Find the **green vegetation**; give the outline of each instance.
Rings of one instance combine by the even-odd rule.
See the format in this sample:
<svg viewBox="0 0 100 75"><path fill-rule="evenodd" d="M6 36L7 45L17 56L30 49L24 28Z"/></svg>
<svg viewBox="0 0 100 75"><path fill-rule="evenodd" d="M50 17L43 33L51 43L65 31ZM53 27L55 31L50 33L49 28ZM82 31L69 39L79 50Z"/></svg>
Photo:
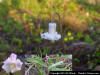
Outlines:
<svg viewBox="0 0 100 75"><path fill-rule="evenodd" d="M59 56L59 55L50 55L50 56L46 56L45 58L41 58L41 57L34 57L34 58L29 58L27 59L27 62L30 62L33 63L33 65L35 65L36 66L31 68L32 70L35 70L33 72L36 71L36 69L40 69L38 70L38 74L40 74L40 75L47 75L49 73L49 71L72 71L72 58L71 55L67 55L67 56L66 55L65 56L63 55L63 56ZM60 61L61 59L65 59L65 60ZM68 60L70 59L70 61L66 62ZM44 62L43 59L45 59ZM56 57L55 59L54 57ZM61 66L60 68L59 66ZM69 68L67 69L67 67ZM46 72L47 70L48 72ZM65 65L64 64L65 64ZM64 65L64 66L63 65ZM46 69L45 68L46 68ZM31 70L30 70L31 71Z"/></svg>
<svg viewBox="0 0 100 75"><path fill-rule="evenodd" d="M84 66L88 66L88 67L84 69L87 70L89 66L92 66L92 70L91 68L92 71L96 65L100 65L100 19L100 2L96 3L97 2L92 2L85 0L2 0L0 3L0 52L4 52L2 53L0 53L0 56L7 57L6 55L13 52L14 53L19 54L20 56L24 54L38 54L42 56L42 55L51 54L65 54L69 53L73 55L74 63L76 64L82 62L79 66L78 64L79 68L82 64ZM61 40L55 41L51 41L45 40L40 37L41 33L46 32L48 31L48 27L49 21L50 23L52 19L52 15L56 12L58 12L60 15L61 22L62 28L62 33L60 30L59 21L56 15L54 20L57 24L57 32L61 34L62 34L62 36ZM37 66L41 66L39 65L45 66L45 63L43 62L39 59L32 59L32 61L35 61L36 65ZM57 60L58 63L52 65L53 62L52 59L49 59L50 63L50 65L55 66L56 64L60 64L59 63ZM42 68L40 68L40 75L44 74L44 72ZM65 70L65 68L61 69L57 68L53 68L56 70ZM84 60L81 61L81 56L84 56ZM1 62L6 58L0 58L1 59L0 62ZM36 62L41 62L42 63L38 63ZM77 67L77 64L76 66L73 67ZM78 69L73 68L76 70ZM84 70L83 67L82 70ZM32 71L34 70L33 68Z"/></svg>

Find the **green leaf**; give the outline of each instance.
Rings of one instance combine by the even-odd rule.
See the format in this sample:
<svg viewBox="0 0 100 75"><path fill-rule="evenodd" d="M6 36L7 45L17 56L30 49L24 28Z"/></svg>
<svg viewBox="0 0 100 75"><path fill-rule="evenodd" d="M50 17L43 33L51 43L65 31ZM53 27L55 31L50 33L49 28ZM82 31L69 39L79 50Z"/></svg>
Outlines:
<svg viewBox="0 0 100 75"><path fill-rule="evenodd" d="M57 53L56 58L56 62L59 62L59 55Z"/></svg>
<svg viewBox="0 0 100 75"><path fill-rule="evenodd" d="M49 57L48 56L49 65L52 65L53 63L53 59Z"/></svg>
<svg viewBox="0 0 100 75"><path fill-rule="evenodd" d="M46 55L48 52L49 54L49 52L48 48L46 48L44 47L42 52L41 53L42 55Z"/></svg>
<svg viewBox="0 0 100 75"><path fill-rule="evenodd" d="M70 54L68 55L63 55L60 57L67 58L72 58L72 55Z"/></svg>
<svg viewBox="0 0 100 75"><path fill-rule="evenodd" d="M58 63L53 64L47 68L49 69L49 70L59 65L64 64L63 61L59 61L61 62L56 62Z"/></svg>
<svg viewBox="0 0 100 75"><path fill-rule="evenodd" d="M35 40L39 43L41 43L41 38L35 38Z"/></svg>
<svg viewBox="0 0 100 75"><path fill-rule="evenodd" d="M45 67L47 67L47 64L40 59L38 58L28 58L27 61L29 62L33 62L41 65Z"/></svg>
<svg viewBox="0 0 100 75"><path fill-rule="evenodd" d="M10 25L14 22L12 20L8 20L7 23L9 25Z"/></svg>
<svg viewBox="0 0 100 75"><path fill-rule="evenodd" d="M40 29L40 31L42 34L44 30L42 29Z"/></svg>
<svg viewBox="0 0 100 75"><path fill-rule="evenodd" d="M28 14L24 13L23 16L24 21L27 21L27 17L26 19L27 15Z"/></svg>
<svg viewBox="0 0 100 75"><path fill-rule="evenodd" d="M86 35L85 38L85 42L91 42L92 40L89 35Z"/></svg>
<svg viewBox="0 0 100 75"><path fill-rule="evenodd" d="M62 68L56 68L55 71L72 71L70 69Z"/></svg>
<svg viewBox="0 0 100 75"><path fill-rule="evenodd" d="M78 32L77 35L77 36L79 39L83 36L82 32Z"/></svg>
<svg viewBox="0 0 100 75"><path fill-rule="evenodd" d="M45 71L41 68L39 69L40 73L39 75L46 75Z"/></svg>

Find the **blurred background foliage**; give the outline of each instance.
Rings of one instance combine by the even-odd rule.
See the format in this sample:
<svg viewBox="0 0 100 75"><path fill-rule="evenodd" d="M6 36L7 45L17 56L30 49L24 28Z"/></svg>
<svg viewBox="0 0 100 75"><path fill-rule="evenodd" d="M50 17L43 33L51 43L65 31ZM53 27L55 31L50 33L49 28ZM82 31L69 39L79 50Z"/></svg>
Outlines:
<svg viewBox="0 0 100 75"><path fill-rule="evenodd" d="M62 38L64 42L65 46L68 45L70 45L75 42L85 42L89 44L89 47L92 46L94 51L95 51L97 47L100 50L100 41L99 43L100 37L100 0L1 0L0 5L0 51L5 53L10 52L15 52L19 54L22 53L38 53L42 55L42 54L55 53L67 53L67 51L70 46L64 47L64 50L60 41L54 42L56 41L52 41L48 43L48 41L43 41L45 40L41 39L39 35L44 32L48 30L48 23L51 22L51 19L54 12L58 12L60 15L62 23L63 33L64 37ZM59 21L56 16L55 19L55 23L56 21L59 26ZM59 33L60 31L60 29L57 25L57 29ZM99 50L98 52L100 53L100 51ZM76 51L77 53L77 48ZM89 51L88 49L87 51ZM95 54L97 54L96 52ZM90 50L91 52L91 49Z"/></svg>
<svg viewBox="0 0 100 75"><path fill-rule="evenodd" d="M32 44L34 41L38 43L39 44L41 44L42 39L40 38L39 34L44 32L48 30L48 23L51 22L52 16L54 12L58 12L60 14L62 23L63 30L63 34L64 36L63 40L66 44L69 43L74 42L79 40L84 41L89 43L93 42L93 44L97 43L95 42L98 38L99 37L98 33L100 33L100 1L98 0L2 0L0 3L0 30L2 35L0 36L1 38L1 40L8 41L8 44L14 45L18 46L17 48L21 50L24 46L28 45L28 46ZM59 25L59 21L56 16L55 18L58 25ZM61 28L57 27L58 32L60 32L59 29ZM53 44L56 42L50 42ZM3 44L2 41L1 44ZM8 47L10 45L6 46ZM19 47L20 45L20 49ZM35 38L32 38L33 37ZM85 39L82 39L83 38Z"/></svg>
<svg viewBox="0 0 100 75"><path fill-rule="evenodd" d="M2 0L2 2L0 4L0 18L3 19L2 17L6 17L5 18L5 20L7 16L12 17L16 22L20 22L18 21L24 22L24 28L25 26L26 30L28 30L32 31L32 28L34 28L34 25L38 26L38 24L31 23L29 22L33 22L33 20L35 21L39 19L38 23L39 23L40 20L48 21L48 22L50 21L52 16L54 12L58 12L60 15L62 20L63 26L65 29L65 31L69 29L73 30L71 31L76 31L76 32L80 31L84 31L87 30L87 26L92 25L88 23L95 23L94 20L96 17L97 19L99 15L100 17L99 11L100 13L100 10L98 9L100 6L97 1L98 0L93 1L87 0L89 1L85 0ZM98 24L97 21L96 24ZM42 26L43 22L41 25ZM95 2L97 3L94 3ZM92 22L89 22L90 21Z"/></svg>

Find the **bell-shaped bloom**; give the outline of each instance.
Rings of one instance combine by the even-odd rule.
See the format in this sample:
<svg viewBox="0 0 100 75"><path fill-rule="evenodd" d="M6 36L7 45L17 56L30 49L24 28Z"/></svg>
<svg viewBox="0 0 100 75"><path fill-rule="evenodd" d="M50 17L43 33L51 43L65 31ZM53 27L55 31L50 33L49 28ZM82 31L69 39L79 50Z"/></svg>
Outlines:
<svg viewBox="0 0 100 75"><path fill-rule="evenodd" d="M8 73L13 73L17 71L21 70L22 65L23 63L19 60L21 59L17 59L17 55L13 53L9 56L11 57L9 57L4 61L4 65L1 67Z"/></svg>
<svg viewBox="0 0 100 75"><path fill-rule="evenodd" d="M41 34L41 38L49 40L59 40L61 37L61 35L56 32L56 23L49 23L49 29L48 27L49 31L48 32Z"/></svg>

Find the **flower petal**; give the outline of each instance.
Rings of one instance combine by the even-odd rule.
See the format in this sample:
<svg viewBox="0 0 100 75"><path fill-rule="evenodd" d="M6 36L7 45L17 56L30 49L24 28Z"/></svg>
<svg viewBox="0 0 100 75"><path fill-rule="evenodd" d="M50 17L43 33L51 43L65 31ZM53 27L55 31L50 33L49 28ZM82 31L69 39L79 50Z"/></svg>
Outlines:
<svg viewBox="0 0 100 75"><path fill-rule="evenodd" d="M18 58L16 61L16 68L17 70L21 70L21 69L23 62L21 62Z"/></svg>
<svg viewBox="0 0 100 75"><path fill-rule="evenodd" d="M47 32L43 34L41 34L41 38L43 38L49 40L59 40L61 37L61 35L56 32L56 33L52 35L53 34L50 34Z"/></svg>
<svg viewBox="0 0 100 75"><path fill-rule="evenodd" d="M13 53L12 53L9 58L13 61L16 61L17 55Z"/></svg>
<svg viewBox="0 0 100 75"><path fill-rule="evenodd" d="M3 62L4 64L11 63L11 59L9 57Z"/></svg>
<svg viewBox="0 0 100 75"><path fill-rule="evenodd" d="M2 67L2 69L4 69L8 74L10 72L10 68L9 68L8 64L4 64Z"/></svg>

